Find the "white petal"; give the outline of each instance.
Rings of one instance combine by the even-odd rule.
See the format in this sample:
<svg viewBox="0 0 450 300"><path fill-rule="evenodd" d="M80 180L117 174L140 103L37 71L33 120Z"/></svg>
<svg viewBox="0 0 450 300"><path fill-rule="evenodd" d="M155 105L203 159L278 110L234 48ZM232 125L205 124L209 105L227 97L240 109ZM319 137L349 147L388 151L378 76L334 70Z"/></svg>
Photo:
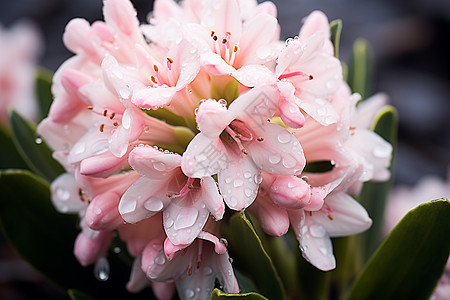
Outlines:
<svg viewBox="0 0 450 300"><path fill-rule="evenodd" d="M201 199L216 220L222 219L225 209L223 199L218 190L216 183L213 178L208 176L201 179L202 194Z"/></svg>
<svg viewBox="0 0 450 300"><path fill-rule="evenodd" d="M266 67L262 65L245 65L239 69L232 72L232 76L242 84L248 87L253 87L261 85L272 84L276 84L276 79L274 73Z"/></svg>
<svg viewBox="0 0 450 300"><path fill-rule="evenodd" d="M51 185L51 197L53 204L58 211L64 213L77 213L86 208L88 203L81 201L79 194L79 188L74 176L72 174L64 173L56 178Z"/></svg>
<svg viewBox="0 0 450 300"><path fill-rule="evenodd" d="M139 173L143 175L147 176L147 178L160 179L164 176L168 176L168 173L173 171L181 165L181 156L177 154L169 153L164 153L152 147L145 146L143 147L136 147L131 151L128 159L131 166Z"/></svg>
<svg viewBox="0 0 450 300"><path fill-rule="evenodd" d="M218 174L219 187L222 195L229 208L239 211L239 210L244 209L251 205L255 199L257 194L260 181L260 172L255 165L250 157L246 156L242 158L234 161L229 164L226 169L225 169Z"/></svg>

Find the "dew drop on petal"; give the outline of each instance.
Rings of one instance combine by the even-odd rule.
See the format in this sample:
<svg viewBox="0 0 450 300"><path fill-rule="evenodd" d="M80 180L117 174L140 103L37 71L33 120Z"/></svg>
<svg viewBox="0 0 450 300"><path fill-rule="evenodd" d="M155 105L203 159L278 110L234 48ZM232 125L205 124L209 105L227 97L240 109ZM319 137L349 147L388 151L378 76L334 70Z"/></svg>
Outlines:
<svg viewBox="0 0 450 300"><path fill-rule="evenodd" d="M129 213L130 213L136 210L137 202L135 201L127 201L125 202L121 201L119 209L122 214Z"/></svg>
<svg viewBox="0 0 450 300"><path fill-rule="evenodd" d="M274 155L270 155L269 158L269 162L273 164L276 164L280 162L281 158L281 156L277 154L272 154Z"/></svg>
<svg viewBox="0 0 450 300"><path fill-rule="evenodd" d="M288 168L292 168L296 165L296 161L292 156L288 155L284 157L283 156L283 161L282 163L284 167Z"/></svg>
<svg viewBox="0 0 450 300"><path fill-rule="evenodd" d="M165 259L164 255L157 255L154 260L155 263L161 265L163 265L166 261L166 257Z"/></svg>
<svg viewBox="0 0 450 300"><path fill-rule="evenodd" d="M254 180L256 184L260 184L261 183L263 179L261 175L260 174L256 174L258 175L255 175Z"/></svg>
<svg viewBox="0 0 450 300"><path fill-rule="evenodd" d="M100 257L96 262L95 264L94 271L96 278L100 281L105 281L109 279L109 276L110 268L108 260L104 257Z"/></svg>
<svg viewBox="0 0 450 300"><path fill-rule="evenodd" d="M250 172L245 172L244 174L244 178L248 179L249 178L251 177L252 173Z"/></svg>
<svg viewBox="0 0 450 300"><path fill-rule="evenodd" d="M39 137L38 136L35 140L36 145L37 144L41 144L42 143L42 139Z"/></svg>
<svg viewBox="0 0 450 300"><path fill-rule="evenodd" d="M185 294L186 297L189 298L193 298L195 294L194 290L190 289L186 289Z"/></svg>
<svg viewBox="0 0 450 300"><path fill-rule="evenodd" d="M329 254L327 248L323 247L319 247L319 251L324 255L328 255Z"/></svg>
<svg viewBox="0 0 450 300"><path fill-rule="evenodd" d="M303 226L301 230L303 235L307 233L308 232L308 228L305 224L305 226Z"/></svg>
<svg viewBox="0 0 450 300"><path fill-rule="evenodd" d="M165 223L165 227L168 228L172 227L174 223L174 220L173 219L169 217L169 218L166 219Z"/></svg>
<svg viewBox="0 0 450 300"><path fill-rule="evenodd" d="M249 188L246 188L244 191L244 192L247 197L251 197L253 193L253 190Z"/></svg>
<svg viewBox="0 0 450 300"><path fill-rule="evenodd" d="M287 131L282 131L278 136L278 141L283 144L288 143L291 139L291 134Z"/></svg>
<svg viewBox="0 0 450 300"><path fill-rule="evenodd" d="M158 200L146 200L148 201L144 202L144 208L145 208L150 211L157 212L155 211L160 211L163 207L164 206L162 201Z"/></svg>
<svg viewBox="0 0 450 300"><path fill-rule="evenodd" d="M195 155L195 159L197 162L201 162L206 160L207 158L207 157L204 153L200 153L200 154Z"/></svg>
<svg viewBox="0 0 450 300"><path fill-rule="evenodd" d="M57 187L59 188L56 188L55 193L56 198L61 201L65 201L69 200L70 196L70 192L68 190L61 187Z"/></svg>
<svg viewBox="0 0 450 300"><path fill-rule="evenodd" d="M119 94L122 99L129 99L131 95L131 93L130 89L126 87L123 87L119 89Z"/></svg>
<svg viewBox="0 0 450 300"><path fill-rule="evenodd" d="M186 228L190 227L195 224L196 219L197 221L198 214L198 210L193 207L187 207L183 209L183 211L179 214L178 214L174 224L174 229L177 230Z"/></svg>
<svg viewBox="0 0 450 300"><path fill-rule="evenodd" d="M239 187L243 185L243 181L241 179L237 179L233 182L233 186L235 187Z"/></svg>
<svg viewBox="0 0 450 300"><path fill-rule="evenodd" d="M158 171L166 171L166 165L162 162L154 162L153 164L153 168Z"/></svg>
<svg viewBox="0 0 450 300"><path fill-rule="evenodd" d="M207 276L212 274L213 272L212 268L208 266L205 266L204 269L204 274Z"/></svg>
<svg viewBox="0 0 450 300"><path fill-rule="evenodd" d="M130 129L131 125L131 119L132 119L130 114L128 110L127 109L124 113L123 117L122 118L122 127L126 129Z"/></svg>
<svg viewBox="0 0 450 300"><path fill-rule="evenodd" d="M79 142L78 144L77 142L73 148L74 153L77 154L81 154L85 152L86 148L86 144L83 142Z"/></svg>
<svg viewBox="0 0 450 300"><path fill-rule="evenodd" d="M326 235L326 231L324 227L322 225L318 224L313 224L310 226L310 230L311 236L318 238L321 238L325 236Z"/></svg>
<svg viewBox="0 0 450 300"><path fill-rule="evenodd" d="M320 107L317 111L317 114L320 116L324 116L326 113L326 109L324 107Z"/></svg>
<svg viewBox="0 0 450 300"><path fill-rule="evenodd" d="M231 177L227 177L227 179L226 177L224 181L226 181L224 182L228 184L231 183L232 179Z"/></svg>

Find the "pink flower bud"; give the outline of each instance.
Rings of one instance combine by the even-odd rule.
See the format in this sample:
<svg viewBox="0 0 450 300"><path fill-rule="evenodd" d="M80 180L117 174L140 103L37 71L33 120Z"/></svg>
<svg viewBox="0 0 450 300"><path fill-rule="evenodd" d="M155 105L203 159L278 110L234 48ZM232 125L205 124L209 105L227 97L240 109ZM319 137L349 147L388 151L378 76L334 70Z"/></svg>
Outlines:
<svg viewBox="0 0 450 300"><path fill-rule="evenodd" d="M270 188L270 196L272 200L277 206L288 209L299 209L304 207L310 203L311 194L309 185L303 180L295 176L278 176L276 180L273 183Z"/></svg>

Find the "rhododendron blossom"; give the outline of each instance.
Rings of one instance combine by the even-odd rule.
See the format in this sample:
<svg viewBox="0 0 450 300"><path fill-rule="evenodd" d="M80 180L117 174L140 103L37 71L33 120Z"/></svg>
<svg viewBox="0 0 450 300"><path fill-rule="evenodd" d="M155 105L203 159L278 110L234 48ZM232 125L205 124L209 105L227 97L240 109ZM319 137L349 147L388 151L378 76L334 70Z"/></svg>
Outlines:
<svg viewBox="0 0 450 300"><path fill-rule="evenodd" d="M185 1L157 0L148 23L140 25L130 0L104 0L104 20L91 23L81 19L72 20L66 27L64 43L75 55L60 66L54 77L52 91L55 98L48 116L38 125L38 132L53 150L53 155L67 170L52 183L52 201L60 212L79 214L81 231L75 243L75 255L82 265L104 264L113 237L117 233L134 261L127 288L134 293L150 285L157 299L172 299L176 289L181 299L208 299L217 286L227 293L241 292L232 258L241 245L229 244L222 235L229 234L230 217L237 211L249 211L266 234L279 237L293 229L304 258L320 270L332 270L336 265L330 238L358 233L370 227L372 221L365 210L353 197L359 193L363 181L388 179L392 146L370 130L364 119L371 113L366 109L356 110L359 94L352 94L343 79L341 62L335 57L327 17L316 10L306 18L298 36L285 42L280 40L275 6L269 1L258 4L255 0ZM326 162L328 170L314 170L315 164ZM380 101L370 107L378 110Z"/></svg>

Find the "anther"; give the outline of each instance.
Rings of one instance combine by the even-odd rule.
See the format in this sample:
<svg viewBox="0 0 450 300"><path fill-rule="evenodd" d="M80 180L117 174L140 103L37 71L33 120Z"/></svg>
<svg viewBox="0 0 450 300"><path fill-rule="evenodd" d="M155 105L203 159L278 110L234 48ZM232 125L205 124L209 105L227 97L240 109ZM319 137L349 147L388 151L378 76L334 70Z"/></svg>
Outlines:
<svg viewBox="0 0 450 300"><path fill-rule="evenodd" d="M225 38L223 39L222 40L222 44L225 44L229 41Z"/></svg>
<svg viewBox="0 0 450 300"><path fill-rule="evenodd" d="M114 111L110 116L111 121L114 117L115 115Z"/></svg>
<svg viewBox="0 0 450 300"><path fill-rule="evenodd" d="M155 72L158 72L159 69L158 69L157 65L154 65L153 67Z"/></svg>
<svg viewBox="0 0 450 300"><path fill-rule="evenodd" d="M87 107L89 110L93 110L93 106L89 106Z"/></svg>
<svg viewBox="0 0 450 300"><path fill-rule="evenodd" d="M257 141L261 142L265 139L263 137L259 137L258 136Z"/></svg>
<svg viewBox="0 0 450 300"><path fill-rule="evenodd" d="M309 80L312 80L314 78L313 75L309 75Z"/></svg>
<svg viewBox="0 0 450 300"><path fill-rule="evenodd" d="M168 57L167 58L167 67L170 71L171 70L171 66L173 62L174 62L172 58Z"/></svg>
<svg viewBox="0 0 450 300"><path fill-rule="evenodd" d="M101 124L99 128L100 132L103 132L104 130L104 126L106 125L102 124Z"/></svg>
<svg viewBox="0 0 450 300"><path fill-rule="evenodd" d="M151 81L156 84L157 84L157 82L155 76L152 75L151 77Z"/></svg>
<svg viewBox="0 0 450 300"><path fill-rule="evenodd" d="M327 215L327 216L330 220L334 220L333 216L330 214Z"/></svg>
<svg viewBox="0 0 450 300"><path fill-rule="evenodd" d="M114 122L113 124L114 126L118 126L119 125L118 122Z"/></svg>
<svg viewBox="0 0 450 300"><path fill-rule="evenodd" d="M243 154L247 155L248 153L249 152L245 149L243 149L241 150Z"/></svg>
<svg viewBox="0 0 450 300"><path fill-rule="evenodd" d="M212 40L217 41L218 37L215 35L211 37L214 39Z"/></svg>
<svg viewBox="0 0 450 300"><path fill-rule="evenodd" d="M192 269L190 266L187 270L187 275L190 276L192 275Z"/></svg>
<svg viewBox="0 0 450 300"><path fill-rule="evenodd" d="M215 32L213 29L210 33L210 36L213 38L215 34Z"/></svg>
<svg viewBox="0 0 450 300"><path fill-rule="evenodd" d="M107 114L107 110L105 109L103 113L103 117L104 115L106 118Z"/></svg>
<svg viewBox="0 0 450 300"><path fill-rule="evenodd" d="M188 187L189 189L193 189L194 187L194 185L193 184L189 184Z"/></svg>
<svg viewBox="0 0 450 300"><path fill-rule="evenodd" d="M233 47L233 52L237 52L239 49L239 47L237 45Z"/></svg>
<svg viewBox="0 0 450 300"><path fill-rule="evenodd" d="M198 270L200 268L201 264L201 263L202 262L198 261L196 266Z"/></svg>

